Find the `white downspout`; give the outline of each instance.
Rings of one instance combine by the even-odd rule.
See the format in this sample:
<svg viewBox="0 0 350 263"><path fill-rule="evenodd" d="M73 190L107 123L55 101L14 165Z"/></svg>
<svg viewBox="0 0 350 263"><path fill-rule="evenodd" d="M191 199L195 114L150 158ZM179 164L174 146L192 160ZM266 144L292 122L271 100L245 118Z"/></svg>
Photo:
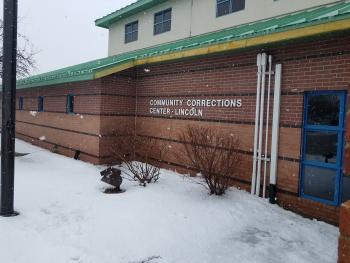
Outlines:
<svg viewBox="0 0 350 263"><path fill-rule="evenodd" d="M274 98L273 117L272 132L271 153L270 176L270 184L269 191L270 203L275 204L276 202L276 195L277 173L278 156L279 138L280 112L281 87L282 73L282 65L277 63L275 71L275 77Z"/></svg>
<svg viewBox="0 0 350 263"><path fill-rule="evenodd" d="M269 161L267 157L268 155L268 145L269 131L270 103L271 84L272 70L272 57L273 56L269 55L269 69L268 88L267 106L266 121L266 125L265 144L264 165L263 187L263 198L266 198L266 186L267 168L267 162Z"/></svg>
<svg viewBox="0 0 350 263"><path fill-rule="evenodd" d="M258 164L257 169L256 190L256 195L260 196L261 176L261 170L262 152L262 148L263 130L264 122L263 124L264 118L264 114L265 90L266 70L267 57L266 53L262 53L262 78L261 91L260 112L260 119L259 132L258 153Z"/></svg>
<svg viewBox="0 0 350 263"><path fill-rule="evenodd" d="M258 134L259 122L259 112L260 104L259 106L260 101L261 81L262 62L261 64L262 55L258 53L257 58L257 65L258 69L257 76L257 82L256 103L255 124L254 136L253 161L252 181L251 188L251 194L255 194L256 176L257 155Z"/></svg>

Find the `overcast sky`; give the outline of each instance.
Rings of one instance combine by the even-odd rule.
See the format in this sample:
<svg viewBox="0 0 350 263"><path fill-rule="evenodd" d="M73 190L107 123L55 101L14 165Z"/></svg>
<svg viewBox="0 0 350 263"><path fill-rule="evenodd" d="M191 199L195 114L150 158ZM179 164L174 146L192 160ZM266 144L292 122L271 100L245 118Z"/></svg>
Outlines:
<svg viewBox="0 0 350 263"><path fill-rule="evenodd" d="M90 60L107 56L108 29L97 28L94 24L94 20L137 0L101 0L97 1L87 0L19 0L19 29L20 33L24 34L29 38L38 54L36 55L37 69L34 73L40 73L85 62ZM1 13L3 12L3 8L1 4Z"/></svg>

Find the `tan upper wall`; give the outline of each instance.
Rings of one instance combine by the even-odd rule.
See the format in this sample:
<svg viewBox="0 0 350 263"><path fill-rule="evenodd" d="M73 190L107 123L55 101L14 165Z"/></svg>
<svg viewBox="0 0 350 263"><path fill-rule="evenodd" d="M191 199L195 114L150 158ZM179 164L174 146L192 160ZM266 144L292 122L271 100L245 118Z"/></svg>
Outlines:
<svg viewBox="0 0 350 263"><path fill-rule="evenodd" d="M234 26L264 19L320 5L336 2L339 0L246 0L246 4L244 10L216 18L216 0L170 0L164 3L138 14L119 21L112 25L109 30L109 56L165 43L218 30ZM172 20L171 31L157 35L153 35L154 14L168 8L172 8ZM137 41L125 44L124 41L125 25L136 20L139 22L138 39Z"/></svg>
<svg viewBox="0 0 350 263"><path fill-rule="evenodd" d="M188 37L190 30L190 23L191 1L185 0L171 0L138 14L119 21L110 27L109 32L109 55L113 55L142 48L148 47ZM172 18L171 31L156 35L153 34L154 14L167 8L172 8ZM136 41L125 44L125 25L138 19L138 40Z"/></svg>
<svg viewBox="0 0 350 263"><path fill-rule="evenodd" d="M336 0L246 0L245 9L241 11L220 17L216 17L216 0L193 0L194 4L194 10L196 10L192 18L192 31L193 35L197 35L225 28L260 20L281 15L312 7L335 2L339 2Z"/></svg>

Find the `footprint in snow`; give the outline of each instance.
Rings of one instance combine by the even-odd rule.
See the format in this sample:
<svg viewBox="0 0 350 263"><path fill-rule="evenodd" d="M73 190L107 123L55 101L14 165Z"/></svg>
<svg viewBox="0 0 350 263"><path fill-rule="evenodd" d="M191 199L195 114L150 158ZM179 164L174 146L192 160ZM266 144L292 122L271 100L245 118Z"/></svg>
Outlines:
<svg viewBox="0 0 350 263"><path fill-rule="evenodd" d="M240 236L240 240L253 246L254 246L261 242L271 239L272 235L268 232L263 230L257 229L259 228L251 227L253 228L249 228L243 231Z"/></svg>
<svg viewBox="0 0 350 263"><path fill-rule="evenodd" d="M46 209L41 209L41 212L47 215L51 215L52 214L51 211L50 211Z"/></svg>
<svg viewBox="0 0 350 263"><path fill-rule="evenodd" d="M80 257L78 256L74 257L71 257L71 259L70 257L71 261L75 261L75 262L80 260Z"/></svg>
<svg viewBox="0 0 350 263"><path fill-rule="evenodd" d="M133 261L128 263L154 263L161 262L157 260L159 259L163 259L162 258L161 256L153 256L149 257L139 261Z"/></svg>

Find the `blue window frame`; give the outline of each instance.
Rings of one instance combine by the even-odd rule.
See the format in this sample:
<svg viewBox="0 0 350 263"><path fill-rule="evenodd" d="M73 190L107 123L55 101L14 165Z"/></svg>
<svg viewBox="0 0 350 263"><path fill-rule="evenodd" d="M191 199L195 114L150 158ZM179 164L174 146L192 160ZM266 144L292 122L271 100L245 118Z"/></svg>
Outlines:
<svg viewBox="0 0 350 263"><path fill-rule="evenodd" d="M44 112L44 98L43 96L39 96L38 99L38 112Z"/></svg>
<svg viewBox="0 0 350 263"><path fill-rule="evenodd" d="M157 35L162 33L167 32L171 30L172 11L172 9L170 8L165 10L164 10L155 14L154 17L154 35Z"/></svg>
<svg viewBox="0 0 350 263"><path fill-rule="evenodd" d="M245 0L217 0L216 16L218 17L222 16L239 11L244 10L245 8Z"/></svg>
<svg viewBox="0 0 350 263"><path fill-rule="evenodd" d="M24 106L24 98L23 97L19 97L18 104L18 108L19 110L23 110Z"/></svg>
<svg viewBox="0 0 350 263"><path fill-rule="evenodd" d="M305 92L304 109L303 139L302 154L301 179L300 191L301 196L307 198L331 205L339 205L342 201L342 188L344 179L343 170L343 156L344 146L346 95L346 91L323 91L319 92Z"/></svg>
<svg viewBox="0 0 350 263"><path fill-rule="evenodd" d="M67 113L74 113L74 95L67 95Z"/></svg>

